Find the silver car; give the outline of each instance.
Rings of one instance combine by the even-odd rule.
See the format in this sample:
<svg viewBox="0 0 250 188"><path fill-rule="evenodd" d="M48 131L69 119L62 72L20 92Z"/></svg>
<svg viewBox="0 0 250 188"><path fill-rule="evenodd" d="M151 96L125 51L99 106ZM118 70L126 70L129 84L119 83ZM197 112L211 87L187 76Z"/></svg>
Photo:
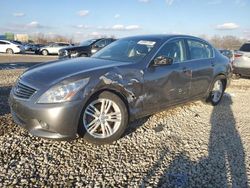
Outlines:
<svg viewBox="0 0 250 188"><path fill-rule="evenodd" d="M51 43L46 46L45 46L41 48L40 49L39 53L46 56L47 55L51 54L55 54L58 55L60 49L70 46L72 45L68 43L59 42L55 42L57 43Z"/></svg>
<svg viewBox="0 0 250 188"><path fill-rule="evenodd" d="M239 50L235 53L234 68L234 73L241 76L250 76L250 42L246 42L248 43L243 44Z"/></svg>

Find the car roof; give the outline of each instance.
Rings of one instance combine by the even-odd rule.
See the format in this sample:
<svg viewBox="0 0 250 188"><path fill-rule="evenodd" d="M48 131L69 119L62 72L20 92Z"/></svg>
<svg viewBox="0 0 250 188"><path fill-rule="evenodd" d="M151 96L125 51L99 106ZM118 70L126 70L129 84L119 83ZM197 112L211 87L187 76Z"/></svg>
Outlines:
<svg viewBox="0 0 250 188"><path fill-rule="evenodd" d="M124 37L127 38L139 39L141 38L149 40L151 39L151 40L155 39L158 40L156 39L161 40L168 40L168 39L181 37L182 38L189 38L201 40L205 41L204 39L197 37L189 35L175 34L151 34L149 35L140 35L128 37Z"/></svg>
<svg viewBox="0 0 250 188"><path fill-rule="evenodd" d="M1 39L0 41L9 42L10 42L12 41L6 40Z"/></svg>

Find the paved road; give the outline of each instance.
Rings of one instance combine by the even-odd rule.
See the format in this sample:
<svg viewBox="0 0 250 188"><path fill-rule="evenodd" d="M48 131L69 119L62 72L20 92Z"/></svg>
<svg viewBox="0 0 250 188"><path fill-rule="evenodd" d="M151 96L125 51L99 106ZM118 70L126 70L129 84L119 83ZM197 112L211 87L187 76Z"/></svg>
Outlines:
<svg viewBox="0 0 250 188"><path fill-rule="evenodd" d="M28 68L36 64L44 62L53 61L58 59L58 56L47 56L35 55L25 54L19 55L21 54L13 55L0 54L0 70L17 69L24 68Z"/></svg>

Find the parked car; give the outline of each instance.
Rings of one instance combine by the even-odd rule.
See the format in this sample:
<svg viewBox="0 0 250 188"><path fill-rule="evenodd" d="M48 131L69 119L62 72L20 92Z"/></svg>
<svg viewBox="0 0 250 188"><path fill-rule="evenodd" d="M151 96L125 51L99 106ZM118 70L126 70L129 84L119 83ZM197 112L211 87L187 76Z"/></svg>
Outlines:
<svg viewBox="0 0 250 188"><path fill-rule="evenodd" d="M250 76L250 42L246 42L248 43L243 44L239 50L240 51L236 51L235 54L234 68L233 72L238 75L243 76Z"/></svg>
<svg viewBox="0 0 250 188"><path fill-rule="evenodd" d="M68 46L71 46L71 44L62 42L58 42L54 43L51 43L45 46L40 48L39 51L39 53L46 56L46 55L53 54L58 54L60 49L64 48Z"/></svg>
<svg viewBox="0 0 250 188"><path fill-rule="evenodd" d="M199 99L203 99L216 106L221 100L224 92L230 81L232 69L229 60L204 40L195 37L182 35L150 35L123 38L112 43L89 58L78 58L37 65L23 73L12 89L10 95L10 104L13 120L36 136L54 139L64 139L75 138L77 134L84 137L89 142L101 144L110 143L120 138L124 133L129 121L161 111L171 106Z"/></svg>
<svg viewBox="0 0 250 188"><path fill-rule="evenodd" d="M23 45L25 49L25 51L33 51L33 53L36 49L37 51L37 48L35 44L31 43L23 43Z"/></svg>
<svg viewBox="0 0 250 188"><path fill-rule="evenodd" d="M21 45L15 42L10 41L6 40L0 40L0 52L3 53L13 54L16 53L23 53L24 51L24 47Z"/></svg>
<svg viewBox="0 0 250 188"><path fill-rule="evenodd" d="M88 57L95 53L106 46L115 41L115 39L111 38L101 38L99 39L91 39L83 42L78 46L73 46L61 49L60 51L59 49L59 59L65 58L84 57Z"/></svg>

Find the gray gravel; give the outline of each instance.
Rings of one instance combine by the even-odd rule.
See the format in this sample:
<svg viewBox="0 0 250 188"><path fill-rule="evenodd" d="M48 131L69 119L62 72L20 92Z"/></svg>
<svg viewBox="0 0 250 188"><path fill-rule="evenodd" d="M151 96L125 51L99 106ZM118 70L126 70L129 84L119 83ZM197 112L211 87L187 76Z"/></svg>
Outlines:
<svg viewBox="0 0 250 188"><path fill-rule="evenodd" d="M18 186L45 187L120 187L248 187L250 183L250 99L250 79L233 80L232 84L226 93L221 104L214 108L210 105L199 102L192 103L161 112L146 118L131 123L124 137L112 145L96 146L87 143L81 139L68 142L51 141L33 137L26 131L14 124L9 113L7 102L7 91L22 70L0 71L0 181L0 187Z"/></svg>

